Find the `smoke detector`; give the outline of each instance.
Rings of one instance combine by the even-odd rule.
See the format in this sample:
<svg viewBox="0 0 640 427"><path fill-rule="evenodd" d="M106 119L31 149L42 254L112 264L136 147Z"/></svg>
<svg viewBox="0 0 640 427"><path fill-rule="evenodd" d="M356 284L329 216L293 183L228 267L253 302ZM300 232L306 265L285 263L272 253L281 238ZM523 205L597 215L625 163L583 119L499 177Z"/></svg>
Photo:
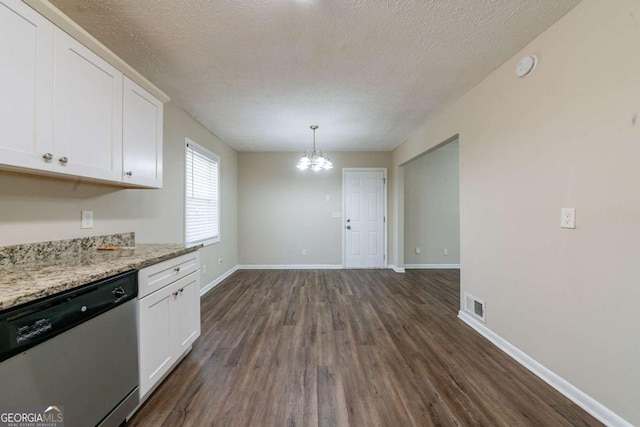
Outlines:
<svg viewBox="0 0 640 427"><path fill-rule="evenodd" d="M516 68L516 73L518 77L524 77L531 73L535 68L538 61L536 55L530 55L526 56L519 61Z"/></svg>

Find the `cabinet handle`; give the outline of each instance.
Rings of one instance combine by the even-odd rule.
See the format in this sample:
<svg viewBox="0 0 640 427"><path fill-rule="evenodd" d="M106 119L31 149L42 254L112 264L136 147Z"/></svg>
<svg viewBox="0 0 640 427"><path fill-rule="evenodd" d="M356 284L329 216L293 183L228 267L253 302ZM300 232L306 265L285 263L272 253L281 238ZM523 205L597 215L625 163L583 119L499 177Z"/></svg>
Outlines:
<svg viewBox="0 0 640 427"><path fill-rule="evenodd" d="M127 176L131 177L133 174L133 172L131 171L129 171L125 173Z"/></svg>
<svg viewBox="0 0 640 427"><path fill-rule="evenodd" d="M175 272L179 272L180 271L180 267L175 267L174 270Z"/></svg>
<svg viewBox="0 0 640 427"><path fill-rule="evenodd" d="M52 153L46 153L42 155L43 159L48 160L52 160L53 158L53 157Z"/></svg>
<svg viewBox="0 0 640 427"><path fill-rule="evenodd" d="M69 159L68 158L63 156L64 157L58 158L59 162L64 164L68 163Z"/></svg>

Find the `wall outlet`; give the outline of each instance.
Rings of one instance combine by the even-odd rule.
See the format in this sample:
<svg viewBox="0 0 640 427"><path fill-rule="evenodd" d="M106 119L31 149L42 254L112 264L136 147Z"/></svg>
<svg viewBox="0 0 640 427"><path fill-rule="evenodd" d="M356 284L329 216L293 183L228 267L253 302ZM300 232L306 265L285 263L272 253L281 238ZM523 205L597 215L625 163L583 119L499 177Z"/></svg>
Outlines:
<svg viewBox="0 0 640 427"><path fill-rule="evenodd" d="M443 250L443 254L444 256L448 256L449 255L449 251L448 248L444 248Z"/></svg>
<svg viewBox="0 0 640 427"><path fill-rule="evenodd" d="M417 254L421 254L421 249L420 247L416 247L415 249L415 253Z"/></svg>
<svg viewBox="0 0 640 427"><path fill-rule="evenodd" d="M207 268L206 264L203 264L202 267L202 274L206 274L207 270Z"/></svg>
<svg viewBox="0 0 640 427"><path fill-rule="evenodd" d="M342 216L341 212L339 211L336 211L332 212L332 217L335 218L341 218Z"/></svg>
<svg viewBox="0 0 640 427"><path fill-rule="evenodd" d="M306 249L302 249L301 253L302 253L303 256L306 256L307 255L307 251Z"/></svg>
<svg viewBox="0 0 640 427"><path fill-rule="evenodd" d="M220 256L217 260L217 261L220 266L223 262L222 256L221 258Z"/></svg>
<svg viewBox="0 0 640 427"><path fill-rule="evenodd" d="M561 208L561 228L575 229L575 208Z"/></svg>
<svg viewBox="0 0 640 427"><path fill-rule="evenodd" d="M89 229L93 228L93 211L87 211L83 210L82 212L81 210L81 228L84 229Z"/></svg>

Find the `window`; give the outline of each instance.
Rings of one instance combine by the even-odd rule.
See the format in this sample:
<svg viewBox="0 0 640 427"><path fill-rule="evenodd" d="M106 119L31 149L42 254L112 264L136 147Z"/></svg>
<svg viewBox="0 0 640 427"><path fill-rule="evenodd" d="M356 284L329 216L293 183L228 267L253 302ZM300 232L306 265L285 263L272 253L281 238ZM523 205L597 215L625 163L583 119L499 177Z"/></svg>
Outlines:
<svg viewBox="0 0 640 427"><path fill-rule="evenodd" d="M209 245L220 241L220 212L219 189L219 172L220 164L219 157L190 140L186 138L186 159L185 222L185 241L188 246L199 244Z"/></svg>

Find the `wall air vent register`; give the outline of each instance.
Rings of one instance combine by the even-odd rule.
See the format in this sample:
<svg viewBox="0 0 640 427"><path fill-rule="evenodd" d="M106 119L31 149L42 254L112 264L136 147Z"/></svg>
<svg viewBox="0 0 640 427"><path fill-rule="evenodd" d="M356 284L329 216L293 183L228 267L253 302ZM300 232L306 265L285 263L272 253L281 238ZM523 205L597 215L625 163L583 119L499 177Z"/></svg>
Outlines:
<svg viewBox="0 0 640 427"><path fill-rule="evenodd" d="M484 323L486 321L485 316L485 302L482 300L466 292L464 294L464 307L465 311Z"/></svg>

